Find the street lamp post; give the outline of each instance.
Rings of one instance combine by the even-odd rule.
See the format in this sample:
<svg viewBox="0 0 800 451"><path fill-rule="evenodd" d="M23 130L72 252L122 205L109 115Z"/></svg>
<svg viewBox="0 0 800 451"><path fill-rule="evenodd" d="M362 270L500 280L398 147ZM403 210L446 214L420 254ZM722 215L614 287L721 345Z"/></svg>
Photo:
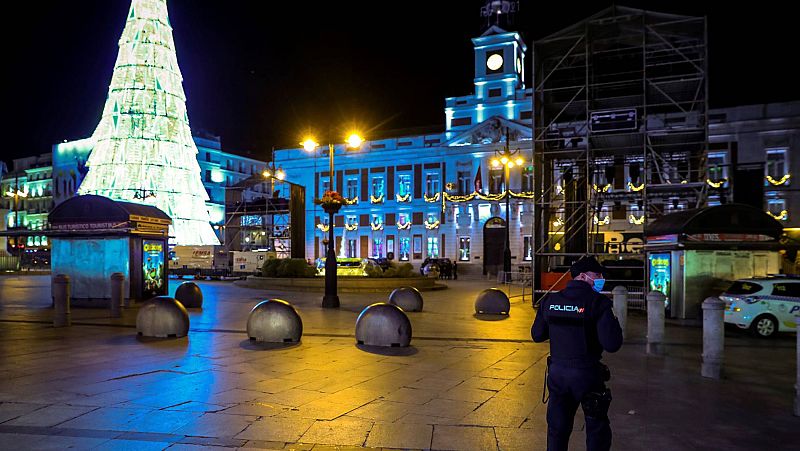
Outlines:
<svg viewBox="0 0 800 451"><path fill-rule="evenodd" d="M516 166L521 166L524 162L521 156L513 157L521 152L517 149L511 152L509 147L510 135L508 128L506 131L506 139L504 149L502 152L495 150L496 157L491 160L491 164L495 169L502 165L504 168L504 181L506 206L505 213L505 239L503 257L503 271L504 273L503 280L506 281L511 271L510 229L510 203L511 191L509 186L510 180L510 170Z"/></svg>
<svg viewBox="0 0 800 451"><path fill-rule="evenodd" d="M328 240L326 248L325 271L325 292L322 301L322 308L339 308L340 304L339 298L337 292L337 259L335 249L334 224L334 215L341 209L341 204L333 204L327 205L323 204L323 208L329 217L328 226ZM328 144L329 162L329 191L335 191L334 153L335 149L333 142ZM352 133L348 138L345 147L359 148L364 140L356 133ZM315 150L319 145L313 138L307 138L301 143L306 151L311 152Z"/></svg>

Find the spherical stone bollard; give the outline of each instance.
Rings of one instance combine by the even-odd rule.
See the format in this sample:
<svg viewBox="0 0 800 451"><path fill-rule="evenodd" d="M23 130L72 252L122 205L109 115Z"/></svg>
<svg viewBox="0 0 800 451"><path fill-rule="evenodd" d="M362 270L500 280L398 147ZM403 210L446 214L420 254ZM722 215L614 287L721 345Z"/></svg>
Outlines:
<svg viewBox="0 0 800 451"><path fill-rule="evenodd" d="M203 296L202 291L196 283L192 282L182 282L176 290L175 294L175 298L184 305L185 308L202 308L203 300Z"/></svg>
<svg viewBox="0 0 800 451"><path fill-rule="evenodd" d="M423 310L423 299L421 293L414 287L401 287L392 291L392 292L389 296L389 304L396 305L406 312L418 312Z"/></svg>
<svg viewBox="0 0 800 451"><path fill-rule="evenodd" d="M169 338L177 338L187 336L190 323L188 313L182 304L175 299L167 296L159 296L149 300L144 303L137 314L136 325L138 335L146 337Z"/></svg>
<svg viewBox="0 0 800 451"><path fill-rule="evenodd" d="M247 326L247 336L253 341L275 343L295 343L300 341L303 329L302 320L293 306L287 302L279 299L271 299L260 302L252 309L248 317Z"/></svg>
<svg viewBox="0 0 800 451"><path fill-rule="evenodd" d="M509 315L510 309L510 302L508 297L505 292L496 288L490 288L484 290L478 294L475 303L475 312L481 314L490 314Z"/></svg>
<svg viewBox="0 0 800 451"><path fill-rule="evenodd" d="M409 347L413 330L410 321L401 308L395 305L384 303L375 303L365 308L357 318L355 332L357 343L361 345L393 347Z"/></svg>

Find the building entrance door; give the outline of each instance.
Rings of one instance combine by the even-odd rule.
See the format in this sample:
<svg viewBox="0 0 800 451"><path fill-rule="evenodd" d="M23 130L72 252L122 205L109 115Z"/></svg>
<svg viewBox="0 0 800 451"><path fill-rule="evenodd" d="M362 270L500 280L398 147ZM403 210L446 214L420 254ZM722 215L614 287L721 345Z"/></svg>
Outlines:
<svg viewBox="0 0 800 451"><path fill-rule="evenodd" d="M486 221L483 230L483 275L496 275L502 270L505 239L505 222L502 218L494 217Z"/></svg>

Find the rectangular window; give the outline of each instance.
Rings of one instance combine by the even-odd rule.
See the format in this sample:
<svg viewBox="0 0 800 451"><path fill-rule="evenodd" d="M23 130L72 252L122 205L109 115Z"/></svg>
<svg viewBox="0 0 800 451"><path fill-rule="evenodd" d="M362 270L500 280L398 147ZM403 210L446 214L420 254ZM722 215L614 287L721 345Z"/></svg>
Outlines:
<svg viewBox="0 0 800 451"><path fill-rule="evenodd" d="M427 237L427 256L430 258L439 258L439 246L438 237Z"/></svg>
<svg viewBox="0 0 800 451"><path fill-rule="evenodd" d="M768 149L766 152L766 165L765 169L766 173L765 175L770 177L773 179L773 183L782 180L787 173L786 156L786 149ZM770 183L768 181L764 183Z"/></svg>
<svg viewBox="0 0 800 451"><path fill-rule="evenodd" d="M522 111L520 114L520 119L523 120L528 120L532 119L532 111Z"/></svg>
<svg viewBox="0 0 800 451"><path fill-rule="evenodd" d="M384 193L384 176L374 176L372 179L372 196L376 198L381 197Z"/></svg>
<svg viewBox="0 0 800 451"><path fill-rule="evenodd" d="M211 156L210 152L206 152L205 155L205 160L206 162L210 162L211 160Z"/></svg>
<svg viewBox="0 0 800 451"><path fill-rule="evenodd" d="M330 179L328 178L321 178L320 183L320 187L321 191L320 196L321 198L325 192L330 190Z"/></svg>
<svg viewBox="0 0 800 451"><path fill-rule="evenodd" d="M708 172L708 179L714 183L718 183L727 179L727 154L724 152L718 152L714 153L709 153L707 158Z"/></svg>
<svg viewBox="0 0 800 451"><path fill-rule="evenodd" d="M411 222L411 218L409 213L399 213L398 217L397 224L403 226Z"/></svg>
<svg viewBox="0 0 800 451"><path fill-rule="evenodd" d="M346 225L351 226L357 226L358 224L358 217L355 215L349 215L345 218L347 218L346 223Z"/></svg>
<svg viewBox="0 0 800 451"><path fill-rule="evenodd" d="M459 261L470 261L470 237L466 236L461 236L463 237L459 237Z"/></svg>
<svg viewBox="0 0 800 451"><path fill-rule="evenodd" d="M207 182L211 182L211 171L207 169L206 171L205 169L205 181Z"/></svg>
<svg viewBox="0 0 800 451"><path fill-rule="evenodd" d="M406 195L411 194L411 174L398 174L398 183L397 192L401 197L405 197Z"/></svg>
<svg viewBox="0 0 800 451"><path fill-rule="evenodd" d="M426 174L425 187L426 185L426 193L428 196L432 196L440 192L440 180L438 172L431 172Z"/></svg>
<svg viewBox="0 0 800 451"><path fill-rule="evenodd" d="M388 259L391 255L392 260L394 257L394 236L392 235L388 235L386 241L386 254Z"/></svg>
<svg viewBox="0 0 800 451"><path fill-rule="evenodd" d="M422 235L414 235L413 238L413 258L416 259L422 259Z"/></svg>
<svg viewBox="0 0 800 451"><path fill-rule="evenodd" d="M374 258L379 258L383 256L384 255L383 244L383 238L378 237L373 239L372 256Z"/></svg>
<svg viewBox="0 0 800 451"><path fill-rule="evenodd" d="M531 235L525 235L523 238L523 253L525 261L532 261L532 253L533 243Z"/></svg>
<svg viewBox="0 0 800 451"><path fill-rule="evenodd" d="M354 239L348 239L348 241L347 254L349 258L354 258L357 256L356 253L357 246L356 245L356 240Z"/></svg>
<svg viewBox="0 0 800 451"><path fill-rule="evenodd" d="M346 196L348 199L352 199L358 196L358 192L359 188L358 183L358 177L350 177L347 179L346 190Z"/></svg>
<svg viewBox="0 0 800 451"><path fill-rule="evenodd" d="M788 220L788 212L786 209L786 200L778 198L771 198L767 200L767 209L768 213L776 219L783 221Z"/></svg>
<svg viewBox="0 0 800 451"><path fill-rule="evenodd" d="M494 169L494 168L489 171L490 192L495 194L505 192L504 175L504 169L500 168Z"/></svg>
<svg viewBox="0 0 800 451"><path fill-rule="evenodd" d="M521 191L524 192L533 192L534 188L533 187L533 166L525 166L522 170L522 177L521 184L522 182Z"/></svg>
<svg viewBox="0 0 800 451"><path fill-rule="evenodd" d="M456 118L452 119L451 124L452 127L468 125L471 125L472 122L471 117L465 117L463 118Z"/></svg>
<svg viewBox="0 0 800 451"><path fill-rule="evenodd" d="M410 238L406 237L401 237L399 240L400 245L399 254L399 261L406 261L410 260Z"/></svg>
<svg viewBox="0 0 800 451"><path fill-rule="evenodd" d="M458 187L458 195L466 195L471 193L474 191L474 187L470 185L472 185L472 180L471 171L463 171L459 170L457 173Z"/></svg>
<svg viewBox="0 0 800 451"><path fill-rule="evenodd" d="M502 89L500 88L491 88L493 89L489 89L488 94L489 97L498 97L502 95Z"/></svg>

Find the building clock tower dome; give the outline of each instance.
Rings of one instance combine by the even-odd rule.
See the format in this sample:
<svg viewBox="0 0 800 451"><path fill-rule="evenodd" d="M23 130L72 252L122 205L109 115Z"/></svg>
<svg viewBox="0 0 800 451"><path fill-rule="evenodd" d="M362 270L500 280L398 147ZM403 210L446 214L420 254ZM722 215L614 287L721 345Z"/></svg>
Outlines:
<svg viewBox="0 0 800 451"><path fill-rule="evenodd" d="M468 129L495 116L514 121L531 121L531 111L530 90L525 88L525 60L527 48L519 32L510 32L503 28L513 26L513 14L519 10L519 2L504 0L487 0L481 11L481 15L487 18L485 31L478 37L472 39L474 50L474 93L469 96L446 98L446 128L448 138L455 136L456 132Z"/></svg>

